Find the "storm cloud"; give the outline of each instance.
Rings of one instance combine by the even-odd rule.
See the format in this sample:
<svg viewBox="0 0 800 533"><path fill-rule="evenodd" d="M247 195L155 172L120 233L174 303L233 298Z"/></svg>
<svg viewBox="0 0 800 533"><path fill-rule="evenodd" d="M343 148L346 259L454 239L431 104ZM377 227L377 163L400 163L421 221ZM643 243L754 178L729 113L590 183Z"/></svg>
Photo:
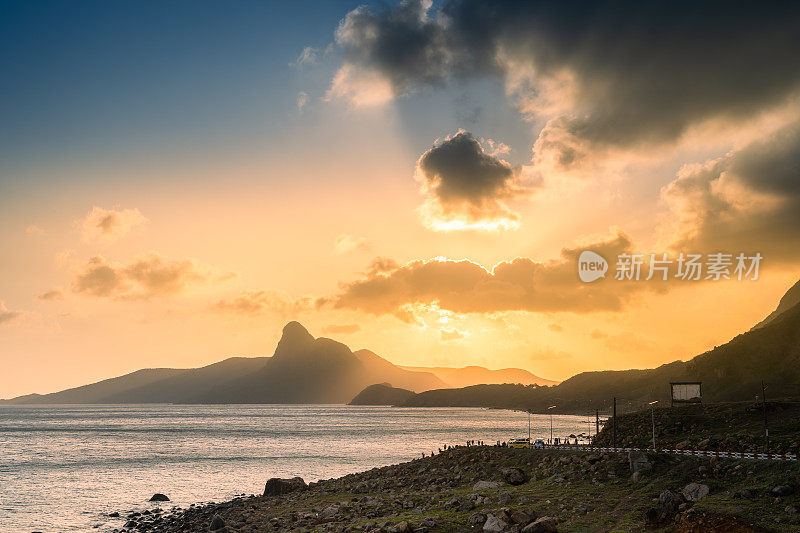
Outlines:
<svg viewBox="0 0 800 533"><path fill-rule="evenodd" d="M720 158L682 168L677 178L662 190L662 197L670 208L675 224L669 245L673 250L688 250L763 253L766 262L800 259L800 146L800 120L783 128L773 134Z"/></svg>
<svg viewBox="0 0 800 533"><path fill-rule="evenodd" d="M435 229L461 229L479 227L485 229L492 229L512 227L516 225L519 217L506 206L504 201L527 194L528 190L519 183L517 171L507 162L486 152L480 142L469 132L461 131L428 149L419 159L417 165L417 178L427 199L423 209L426 224Z"/></svg>
<svg viewBox="0 0 800 533"><path fill-rule="evenodd" d="M361 73L350 78L355 86L362 78L375 88L381 79L392 90L377 101L443 85L451 80L487 76L501 76L520 110L535 119L548 121L536 146L535 160L567 168L581 164L591 154L606 148L632 148L675 141L696 125L715 120L745 120L784 103L800 89L800 9L792 2L644 2L634 1L564 2L501 0L446 0L434 10L427 1L406 0L384 9L360 7L347 14L336 31L336 41L343 54L342 72Z"/></svg>

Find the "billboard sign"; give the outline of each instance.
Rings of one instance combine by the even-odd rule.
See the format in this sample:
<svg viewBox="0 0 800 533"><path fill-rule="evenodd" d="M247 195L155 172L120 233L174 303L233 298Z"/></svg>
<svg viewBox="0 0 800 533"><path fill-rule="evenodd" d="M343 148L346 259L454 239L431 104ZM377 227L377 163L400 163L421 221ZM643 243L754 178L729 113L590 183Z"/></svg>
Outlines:
<svg viewBox="0 0 800 533"><path fill-rule="evenodd" d="M671 403L701 403L701 382L670 382L671 394Z"/></svg>

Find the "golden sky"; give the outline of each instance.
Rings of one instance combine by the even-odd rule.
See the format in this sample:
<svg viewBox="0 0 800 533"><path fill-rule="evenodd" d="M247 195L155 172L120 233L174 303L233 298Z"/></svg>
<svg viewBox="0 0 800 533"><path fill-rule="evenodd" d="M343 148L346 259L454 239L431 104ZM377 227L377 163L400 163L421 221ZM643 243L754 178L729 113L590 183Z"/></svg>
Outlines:
<svg viewBox="0 0 800 533"><path fill-rule="evenodd" d="M0 398L63 389L147 367L194 367L236 355L271 355L285 322L299 320L316 336L328 336L404 365L518 367L557 381L586 370L641 368L687 358L725 342L765 317L797 278L800 223L798 78L785 53L794 43L785 14L765 13L726 50L708 45L700 29L660 18L664 30L653 43L629 41L616 25L577 17L568 35L550 12L514 13L496 9L482 30L495 38L477 48L463 43L465 13L451 12L448 25L426 3L408 2L387 9L333 5L308 24L289 11L263 21L243 11L240 31L212 35L214 51L248 49L232 65L222 56L192 65L171 33L169 53L128 57L136 41L113 43L132 68L121 75L89 41L76 69L62 71L54 58L38 57L39 69L20 69L3 101L22 109L42 110L41 130L20 127L0 157L0 361ZM614 281L616 255L634 253L763 254L757 281ZM606 279L588 285L578 280L576 256L583 249L599 251L613 264ZM283 17L300 29L269 48L253 44ZM38 72L58 74L61 93L27 98ZM604 54L588 45L599 37L618 38L618 46ZM741 78L748 68L758 71L762 83L753 87ZM100 39L100 16L88 21L88 38ZM383 46L400 35L420 46ZM58 21L49 21L54 51L61 31ZM30 43L6 36L23 56ZM142 101L153 83L162 84L147 106ZM481 2L464 2L459 9L485 10ZM744 30L733 22L745 14L731 12L731 32ZM220 14L204 5L209 25ZM530 18L531 35L515 28ZM87 99L84 84L103 98Z"/></svg>

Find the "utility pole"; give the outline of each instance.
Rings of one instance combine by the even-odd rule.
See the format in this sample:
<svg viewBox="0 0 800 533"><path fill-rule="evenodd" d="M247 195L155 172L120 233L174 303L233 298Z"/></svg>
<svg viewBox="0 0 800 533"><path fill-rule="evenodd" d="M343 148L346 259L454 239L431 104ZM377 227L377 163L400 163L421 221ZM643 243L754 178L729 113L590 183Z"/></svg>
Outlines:
<svg viewBox="0 0 800 533"><path fill-rule="evenodd" d="M766 388L763 380L761 381L762 393L762 400L763 416L765 436L765 453L769 453L769 435L768 428L767 411L765 391Z"/></svg>
<svg viewBox="0 0 800 533"><path fill-rule="evenodd" d="M653 450L655 453L656 449L656 435L655 428L654 409L654 405L659 402L656 400L648 403L651 408L652 431L653 445Z"/></svg>
<svg viewBox="0 0 800 533"><path fill-rule="evenodd" d="M596 433L595 435L599 434L599 409L596 409L596 418L595 423L596 429Z"/></svg>
<svg viewBox="0 0 800 533"><path fill-rule="evenodd" d="M613 421L612 428L612 447L615 448L617 447L617 441L616 437L617 429L617 420L616 397L613 397L613 408L612 423Z"/></svg>
<svg viewBox="0 0 800 533"><path fill-rule="evenodd" d="M549 407L548 406L547 410L550 411L550 443L552 446L553 442L553 417L552 412L551 410L557 406L553 405Z"/></svg>
<svg viewBox="0 0 800 533"><path fill-rule="evenodd" d="M528 441L530 445L531 437L531 414L529 409L528 412Z"/></svg>

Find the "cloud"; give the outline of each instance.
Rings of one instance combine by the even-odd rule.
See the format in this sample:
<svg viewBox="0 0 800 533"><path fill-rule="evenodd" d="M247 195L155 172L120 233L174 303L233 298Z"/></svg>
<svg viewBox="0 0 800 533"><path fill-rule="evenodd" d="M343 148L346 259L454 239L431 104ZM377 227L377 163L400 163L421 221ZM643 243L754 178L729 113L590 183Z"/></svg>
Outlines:
<svg viewBox="0 0 800 533"><path fill-rule="evenodd" d="M359 280L341 284L341 291L334 301L334 308L355 309L374 314L392 314L409 323L417 321L415 307L435 304L439 309L462 313L489 313L511 311L551 312L562 311L581 313L619 310L638 292L648 290L666 290L666 285L641 281L620 281L608 279L588 284L580 282L577 276L577 257L583 249L591 249L610 259L622 253L632 251L632 243L626 235L618 233L615 237L576 248L564 248L559 259L546 262L538 262L526 257L520 257L499 263L490 269L469 260L436 259L418 260L381 271L370 270Z"/></svg>
<svg viewBox="0 0 800 533"><path fill-rule="evenodd" d="M440 337L442 341L446 342L448 341L461 340L469 336L469 332L460 330L453 328L442 328L440 331Z"/></svg>
<svg viewBox="0 0 800 533"><path fill-rule="evenodd" d="M701 164L687 165L680 170L676 179L662 189L661 195L669 210L669 221L665 226L669 248L678 251L697 252L762 253L766 262L800 259L800 145L800 120L782 128L772 134L724 156Z"/></svg>
<svg viewBox="0 0 800 533"><path fill-rule="evenodd" d="M422 154L417 163L416 178L420 183L422 192L426 199L421 211L427 227L437 230L466 229L484 229L491 230L516 228L519 224L519 216L505 205L505 201L527 195L530 191L521 184L518 171L505 161L496 156L486 152L480 142L470 132L460 131L454 135L446 138ZM489 142L492 151L502 153L507 150L506 145Z"/></svg>
<svg viewBox="0 0 800 533"><path fill-rule="evenodd" d="M22 316L22 312L9 310L5 305L3 301L0 301L0 325L9 324L21 316Z"/></svg>
<svg viewBox="0 0 800 533"><path fill-rule="evenodd" d="M53 301L64 300L65 296L63 290L57 287L49 290L37 296L38 300L49 301Z"/></svg>
<svg viewBox="0 0 800 533"><path fill-rule="evenodd" d="M109 210L94 206L85 218L75 222L82 232L84 243L99 242L106 244L114 243L130 232L133 228L144 224L148 221L138 209Z"/></svg>
<svg viewBox="0 0 800 533"><path fill-rule="evenodd" d="M563 171L589 163L608 150L635 150L675 142L696 126L719 120L736 122L751 119L786 102L800 91L800 33L800 11L791 3L777 3L756 10L750 4L724 1L655 3L605 0L577 7L569 2L494 0L445 0L432 9L430 1L406 0L384 9L360 7L346 14L335 35L344 59L333 83L351 71L386 87L382 102L453 81L490 76L504 80L508 94L526 116L538 122L549 120L536 147L535 159L552 171Z"/></svg>
<svg viewBox="0 0 800 533"><path fill-rule="evenodd" d="M354 65L344 65L337 72L326 94L325 100L343 99L355 107L362 108L378 107L392 100L393 92L388 82L379 75L371 71L360 68Z"/></svg>
<svg viewBox="0 0 800 533"><path fill-rule="evenodd" d="M247 291L230 300L219 300L214 306L215 310L245 315L256 315L269 312L285 317L294 316L300 313L312 310L314 306L312 299L307 297L298 299L294 299L284 292L277 290L263 290L259 291Z"/></svg>
<svg viewBox="0 0 800 533"><path fill-rule="evenodd" d="M298 113L302 114L305 107L308 103L309 99L309 95L305 92L301 91L297 93L297 104L296 102Z"/></svg>
<svg viewBox="0 0 800 533"><path fill-rule="evenodd" d="M301 68L307 65L315 65L319 59L319 55L320 51L310 46L306 46L294 62L289 65L297 68Z"/></svg>
<svg viewBox="0 0 800 533"><path fill-rule="evenodd" d="M27 235L32 236L42 236L46 233L44 229L39 226L34 224L35 225L30 225L27 227L25 231Z"/></svg>
<svg viewBox="0 0 800 533"><path fill-rule="evenodd" d="M111 263L102 256L94 256L79 268L71 284L71 290L76 293L94 296L121 299L149 298L156 296L169 296L183 292L191 286L213 281L221 281L229 278L231 274L219 274L212 269L198 264L191 259L177 260L166 260L154 252L137 258L132 263L125 265Z"/></svg>
<svg viewBox="0 0 800 533"><path fill-rule="evenodd" d="M348 324L344 325L328 325L323 328L323 333L344 334L351 334L357 332L361 330L360 326L356 324Z"/></svg>
<svg viewBox="0 0 800 533"><path fill-rule="evenodd" d="M354 252L362 252L371 250L372 246L366 238L354 236L346 234L341 234L336 238L335 245L335 253L342 255Z"/></svg>

